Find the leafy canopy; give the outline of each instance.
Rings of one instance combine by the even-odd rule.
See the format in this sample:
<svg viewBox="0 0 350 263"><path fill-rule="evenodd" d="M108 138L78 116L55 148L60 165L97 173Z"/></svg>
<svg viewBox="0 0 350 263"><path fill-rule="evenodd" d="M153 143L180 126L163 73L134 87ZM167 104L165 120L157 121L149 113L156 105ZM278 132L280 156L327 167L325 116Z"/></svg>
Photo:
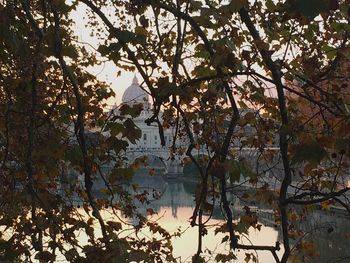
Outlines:
<svg viewBox="0 0 350 263"><path fill-rule="evenodd" d="M123 155L129 143L135 143L142 134L132 121L140 112L141 108L121 106L119 113L106 112L106 100L115 94L109 86L87 70L109 59L120 69L139 72L143 79L143 87L149 90L153 103L153 115L145 122L158 125L162 144L164 144L164 127L175 130L174 139L187 142L185 147L175 143L170 148L171 154L184 157L184 162L190 161L197 167L199 174L191 225L198 227L198 249L193 262L203 262L206 257L202 245L208 222L203 220L203 214L208 212L210 220L216 202L220 204L225 221L217 230L228 234L223 241L230 244L228 253L215 255L216 262L226 262L235 258L235 249L269 250L276 262L298 261L303 255L316 256L314 244L302 238L295 252L291 250L290 238L304 235L294 222L307 214L307 210L293 207L319 204L325 209L333 201L349 211L344 195L347 191L349 146L349 23L349 0L328 0L204 1L160 0L104 1L78 0L30 1L0 1L0 166L1 194L0 223L3 232L0 238L0 258L9 261L28 259L51 262L62 256L68 261L118 261L173 262L171 236L159 225L149 221L135 210L132 199L143 200L147 194L131 196L123 184L132 177L133 167L125 167ZM250 228L260 229L257 215L246 207L237 224L233 220L235 215L229 200L229 192L247 201L252 198L269 204L281 229L284 253L278 258L279 243L260 246L241 244L239 237ZM72 12L82 6L87 8L86 22L91 33L98 41L95 48L80 42L74 28ZM139 224L133 227L135 233L143 226L162 237L158 240L137 239L137 235L121 236L128 224L120 218L139 217ZM233 190L233 183L243 180L253 188L256 194L248 195ZM106 186L103 199L93 191L94 178L100 178ZM274 169L278 170L276 190L270 184ZM88 240L83 244L78 237L79 230L85 234ZM252 149L257 154L247 159L245 149ZM106 221L104 213L112 210L113 220ZM246 253L246 262L256 261L256 256ZM79 207L72 205L75 198L80 201Z"/></svg>

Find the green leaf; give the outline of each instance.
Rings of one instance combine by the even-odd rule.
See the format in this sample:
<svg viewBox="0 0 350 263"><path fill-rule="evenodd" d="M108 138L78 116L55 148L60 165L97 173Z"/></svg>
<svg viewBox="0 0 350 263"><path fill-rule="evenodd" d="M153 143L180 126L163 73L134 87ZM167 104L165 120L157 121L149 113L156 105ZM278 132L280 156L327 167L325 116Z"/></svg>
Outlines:
<svg viewBox="0 0 350 263"><path fill-rule="evenodd" d="M123 132L123 136L127 138L132 144L136 144L137 140L141 138L142 132L134 123L131 119L127 119L124 123L125 128Z"/></svg>
<svg viewBox="0 0 350 263"><path fill-rule="evenodd" d="M146 252L139 250L141 251L134 251L131 253L130 253L128 257L130 263L131 262L142 262L146 259L144 258L149 258L149 254L146 253Z"/></svg>
<svg viewBox="0 0 350 263"><path fill-rule="evenodd" d="M107 45L101 45L98 47L98 51L102 54L100 55L108 55L113 51L119 51L122 47L122 45L118 42L119 43L114 42Z"/></svg>
<svg viewBox="0 0 350 263"><path fill-rule="evenodd" d="M240 168L238 162L236 160L232 160L230 163L229 169L229 173L230 181L233 182L239 182L241 174Z"/></svg>
<svg viewBox="0 0 350 263"><path fill-rule="evenodd" d="M140 114L143 108L142 104L138 104L132 105L123 104L120 108L120 114L124 116L126 115L130 115L132 119L133 118L138 117Z"/></svg>
<svg viewBox="0 0 350 263"><path fill-rule="evenodd" d="M296 2L296 6L299 12L304 16L311 18L313 18L320 14L320 13L328 10L328 8L327 4L325 0L297 0Z"/></svg>
<svg viewBox="0 0 350 263"><path fill-rule="evenodd" d="M307 161L311 163L312 164L318 164L322 161L321 160L327 156L327 153L324 148L323 148L315 141L313 140L309 141L309 142L297 145L294 151L294 153L292 157L292 164L301 163Z"/></svg>
<svg viewBox="0 0 350 263"><path fill-rule="evenodd" d="M77 59L79 55L77 49L76 50L75 46L71 45L66 45L62 47L62 52L64 56L67 56L74 59Z"/></svg>
<svg viewBox="0 0 350 263"><path fill-rule="evenodd" d="M120 139L119 139L116 137L110 136L106 141L108 145L108 147L114 150L116 155L117 154L121 152L121 151L125 151L128 145L128 142L124 140Z"/></svg>
<svg viewBox="0 0 350 263"><path fill-rule="evenodd" d="M234 12L238 12L242 7L246 7L248 5L248 1L246 0L232 0L234 1L230 1L232 2L230 3L228 8L232 11Z"/></svg>
<svg viewBox="0 0 350 263"><path fill-rule="evenodd" d="M215 261L218 262L232 262L236 260L237 258L231 250L227 255L223 254L220 254L220 253L215 256Z"/></svg>
<svg viewBox="0 0 350 263"><path fill-rule="evenodd" d="M147 36L148 32L143 26L137 26L135 29L135 33L140 36Z"/></svg>
<svg viewBox="0 0 350 263"><path fill-rule="evenodd" d="M245 223L241 222L240 222L234 226L234 231L239 233L240 234L248 234L248 231L249 225Z"/></svg>
<svg viewBox="0 0 350 263"><path fill-rule="evenodd" d="M137 38L137 35L134 33L130 31L124 30L120 30L118 36L118 38L122 41L126 43L128 43Z"/></svg>
<svg viewBox="0 0 350 263"><path fill-rule="evenodd" d="M240 176L246 177L247 178L254 179L256 178L256 174L252 169L250 164L248 160L241 159L243 160L231 160L229 166L229 175L231 182L237 182L240 180Z"/></svg>
<svg viewBox="0 0 350 263"><path fill-rule="evenodd" d="M321 50L324 51L328 59L334 59L337 53L337 48L330 46L326 43L324 43L326 44L322 46Z"/></svg>
<svg viewBox="0 0 350 263"><path fill-rule="evenodd" d="M193 74L198 77L205 77L212 76L216 75L216 70L212 69L208 66L204 66L203 65L199 66L195 67L196 68L192 71L192 75Z"/></svg>
<svg viewBox="0 0 350 263"><path fill-rule="evenodd" d="M109 180L112 184L113 183L117 181L122 179L131 180L134 174L134 170L132 168L128 167L129 168L114 168L109 176Z"/></svg>
<svg viewBox="0 0 350 263"><path fill-rule="evenodd" d="M67 149L65 152L65 160L70 162L73 165L81 165L82 163L82 153L80 148L79 145L74 145L72 146L67 148Z"/></svg>
<svg viewBox="0 0 350 263"><path fill-rule="evenodd" d="M120 133L125 133L125 128L123 124L115 122L110 122L112 123L108 123L105 128L104 131L109 131L111 135L111 136L115 137L116 136Z"/></svg>
<svg viewBox="0 0 350 263"><path fill-rule="evenodd" d="M179 95L186 96L187 94L180 88L175 84L171 82L170 82L168 77L163 77L165 78L159 78L157 85L158 87L157 91L158 93L159 98L163 101L167 101L171 95Z"/></svg>
<svg viewBox="0 0 350 263"><path fill-rule="evenodd" d="M266 6L267 8L270 12L275 11L276 7L275 2L274 4L273 0L266 0Z"/></svg>
<svg viewBox="0 0 350 263"><path fill-rule="evenodd" d="M74 260L75 259L79 257L79 256L78 252L74 249L71 249L67 251L66 250L65 255L66 259L70 262L73 262Z"/></svg>

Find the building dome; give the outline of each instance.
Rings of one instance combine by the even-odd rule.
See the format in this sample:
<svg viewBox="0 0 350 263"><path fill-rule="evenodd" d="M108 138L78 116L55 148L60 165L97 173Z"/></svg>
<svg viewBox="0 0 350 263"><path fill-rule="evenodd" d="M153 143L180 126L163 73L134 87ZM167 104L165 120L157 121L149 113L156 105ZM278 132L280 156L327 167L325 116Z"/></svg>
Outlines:
<svg viewBox="0 0 350 263"><path fill-rule="evenodd" d="M149 98L147 92L145 91L140 87L137 79L136 76L135 76L132 82L132 85L127 88L124 93L122 97L122 103L129 104L133 104L137 103L148 104Z"/></svg>

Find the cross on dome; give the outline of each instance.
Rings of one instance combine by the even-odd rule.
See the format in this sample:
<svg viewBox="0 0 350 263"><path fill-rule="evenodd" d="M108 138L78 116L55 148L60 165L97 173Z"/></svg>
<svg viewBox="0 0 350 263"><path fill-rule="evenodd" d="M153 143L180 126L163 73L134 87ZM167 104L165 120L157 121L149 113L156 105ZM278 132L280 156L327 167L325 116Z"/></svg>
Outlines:
<svg viewBox="0 0 350 263"><path fill-rule="evenodd" d="M136 85L140 85L139 84L138 80L135 73L133 80L132 79L132 84Z"/></svg>

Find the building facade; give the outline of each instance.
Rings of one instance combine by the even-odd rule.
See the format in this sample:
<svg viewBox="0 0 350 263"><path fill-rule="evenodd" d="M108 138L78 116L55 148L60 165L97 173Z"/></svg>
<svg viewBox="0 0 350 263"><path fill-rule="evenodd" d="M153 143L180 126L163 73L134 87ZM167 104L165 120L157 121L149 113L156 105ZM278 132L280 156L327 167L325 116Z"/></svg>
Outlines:
<svg viewBox="0 0 350 263"><path fill-rule="evenodd" d="M130 86L125 91L122 97L122 104L126 104L130 106L137 104L142 104L142 110L139 116L133 119L134 123L141 131L141 138L133 145L130 141L126 152L126 156L130 165L137 159L142 158L148 158L149 163L153 163L156 168L161 168L162 164L166 174L182 174L182 166L180 165L182 157L180 156L170 156L170 152L169 148L173 142L173 129L164 129L165 146L162 146L159 131L158 125L154 123L148 126L145 121L150 118L153 114L149 100L149 96L147 92L141 88L137 79L135 76Z"/></svg>

